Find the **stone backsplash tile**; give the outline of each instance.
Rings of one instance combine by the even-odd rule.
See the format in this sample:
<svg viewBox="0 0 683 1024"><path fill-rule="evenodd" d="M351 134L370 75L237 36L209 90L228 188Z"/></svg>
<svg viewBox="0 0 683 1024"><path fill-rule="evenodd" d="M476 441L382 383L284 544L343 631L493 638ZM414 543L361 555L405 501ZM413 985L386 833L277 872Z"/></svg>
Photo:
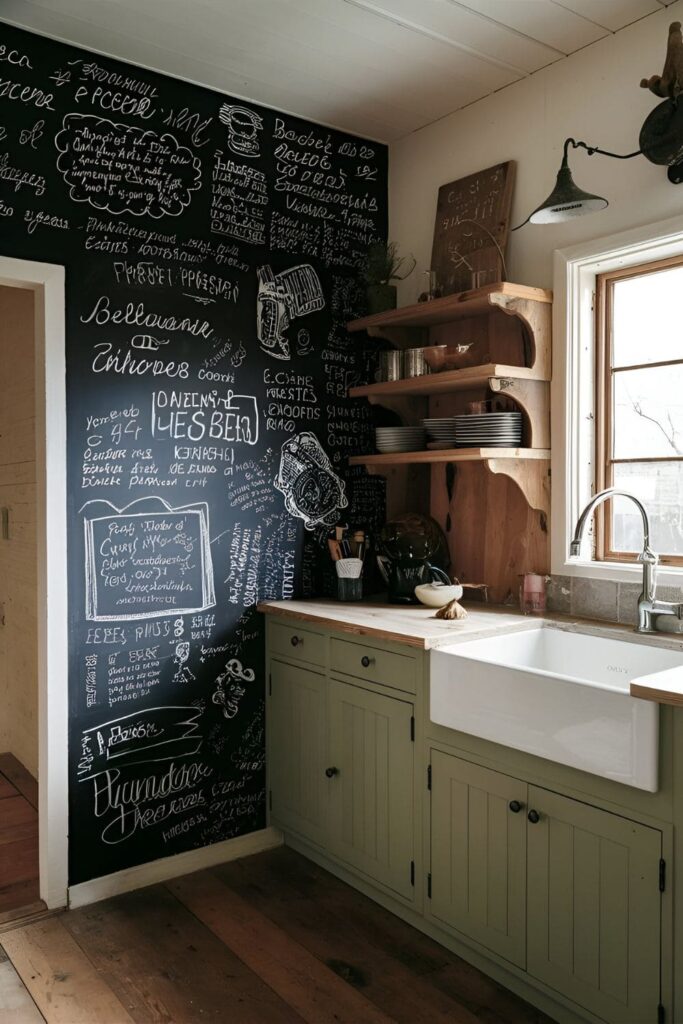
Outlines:
<svg viewBox="0 0 683 1024"><path fill-rule="evenodd" d="M637 615L637 603L642 591L642 584L618 582L618 615L617 622L624 624L635 624Z"/></svg>
<svg viewBox="0 0 683 1024"><path fill-rule="evenodd" d="M547 584L547 606L549 611L589 618L594 618L634 626L637 618L637 603L642 590L641 583L629 583L554 575ZM683 587L661 586L657 588L657 598L663 601L676 603L683 601ZM666 632L683 633L683 621L673 617L660 616L657 629Z"/></svg>
<svg viewBox="0 0 683 1024"><path fill-rule="evenodd" d="M572 615L605 620L613 622L617 621L618 613L618 587L616 582L574 577L572 581L570 606Z"/></svg>
<svg viewBox="0 0 683 1024"><path fill-rule="evenodd" d="M571 614L571 586L572 580L570 576L554 575L549 578L547 585L546 595L547 607L549 611L555 612L561 614Z"/></svg>

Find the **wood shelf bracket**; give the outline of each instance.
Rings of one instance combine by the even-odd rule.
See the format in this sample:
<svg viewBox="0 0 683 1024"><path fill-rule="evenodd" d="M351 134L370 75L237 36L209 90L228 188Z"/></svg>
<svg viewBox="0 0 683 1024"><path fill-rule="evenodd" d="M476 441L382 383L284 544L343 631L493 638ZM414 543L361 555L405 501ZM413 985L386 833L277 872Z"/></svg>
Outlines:
<svg viewBox="0 0 683 1024"><path fill-rule="evenodd" d="M488 382L490 390L494 393L512 398L519 406L529 421L530 429L529 447L550 449L550 418L549 414L550 388L549 382L507 377L491 377Z"/></svg>
<svg viewBox="0 0 683 1024"><path fill-rule="evenodd" d="M527 364L543 379L551 380L551 355L550 344L552 324L552 304L529 299L519 298L499 293L494 293L489 296L489 302L507 315L517 317L524 326L527 344L530 350Z"/></svg>
<svg viewBox="0 0 683 1024"><path fill-rule="evenodd" d="M514 482L522 493L528 505L542 514L542 522L547 523L550 511L550 468L547 462L538 460L516 460L491 458L486 460L486 466L490 472L507 476Z"/></svg>

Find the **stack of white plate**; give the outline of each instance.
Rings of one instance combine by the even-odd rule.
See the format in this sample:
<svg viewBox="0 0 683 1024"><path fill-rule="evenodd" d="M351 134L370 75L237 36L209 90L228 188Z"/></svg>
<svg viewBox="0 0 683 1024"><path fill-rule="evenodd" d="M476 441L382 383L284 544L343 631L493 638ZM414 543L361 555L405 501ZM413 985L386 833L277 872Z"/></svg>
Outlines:
<svg viewBox="0 0 683 1024"><path fill-rule="evenodd" d="M379 427L375 430L377 450L381 453L387 453L406 452L423 450L425 445L425 429L421 426L405 426L403 427Z"/></svg>
<svg viewBox="0 0 683 1024"><path fill-rule="evenodd" d="M455 417L456 427L456 441L458 447L516 447L521 444L522 434L522 418L520 412L500 412L492 413L461 415Z"/></svg>
<svg viewBox="0 0 683 1024"><path fill-rule="evenodd" d="M454 417L442 417L440 418L424 418L422 422L426 430L430 441L435 442L444 447L455 447L456 441L456 423Z"/></svg>

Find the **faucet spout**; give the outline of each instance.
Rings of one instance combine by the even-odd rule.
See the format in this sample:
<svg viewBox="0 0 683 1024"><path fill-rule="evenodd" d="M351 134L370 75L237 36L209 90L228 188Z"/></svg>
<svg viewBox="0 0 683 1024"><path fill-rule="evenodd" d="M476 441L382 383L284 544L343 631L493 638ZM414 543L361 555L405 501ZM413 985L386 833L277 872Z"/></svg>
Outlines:
<svg viewBox="0 0 683 1024"><path fill-rule="evenodd" d="M612 487L597 493L587 504L583 510L577 522L573 538L570 544L570 554L573 558L579 556L584 533L594 511L600 504L614 497L623 497L634 503L640 513L643 525L643 551L639 560L643 562L652 560L656 563L658 559L650 547L650 526L648 514L645 508L638 498L628 492Z"/></svg>
<svg viewBox="0 0 683 1024"><path fill-rule="evenodd" d="M573 538L570 543L570 557L576 557L580 555L582 540L587 526L595 509L606 500L615 497L623 497L635 504L641 516L643 527L643 549L637 557L643 568L643 588L638 603L636 632L654 633L654 618L660 614L675 614L679 617L683 617L683 605L672 605L656 600L656 573L658 562L658 555L650 547L650 525L647 511L638 498L628 492L612 487L598 493L590 500L581 513L577 522Z"/></svg>

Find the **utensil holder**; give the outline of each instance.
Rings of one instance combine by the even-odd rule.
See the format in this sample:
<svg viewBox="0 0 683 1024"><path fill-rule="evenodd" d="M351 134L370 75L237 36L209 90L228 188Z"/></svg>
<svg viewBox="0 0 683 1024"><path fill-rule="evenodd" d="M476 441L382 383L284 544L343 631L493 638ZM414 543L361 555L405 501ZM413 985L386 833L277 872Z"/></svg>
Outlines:
<svg viewBox="0 0 683 1024"><path fill-rule="evenodd" d="M362 600L363 594L363 584L362 577L337 577L336 595L338 601L345 602L358 601Z"/></svg>

